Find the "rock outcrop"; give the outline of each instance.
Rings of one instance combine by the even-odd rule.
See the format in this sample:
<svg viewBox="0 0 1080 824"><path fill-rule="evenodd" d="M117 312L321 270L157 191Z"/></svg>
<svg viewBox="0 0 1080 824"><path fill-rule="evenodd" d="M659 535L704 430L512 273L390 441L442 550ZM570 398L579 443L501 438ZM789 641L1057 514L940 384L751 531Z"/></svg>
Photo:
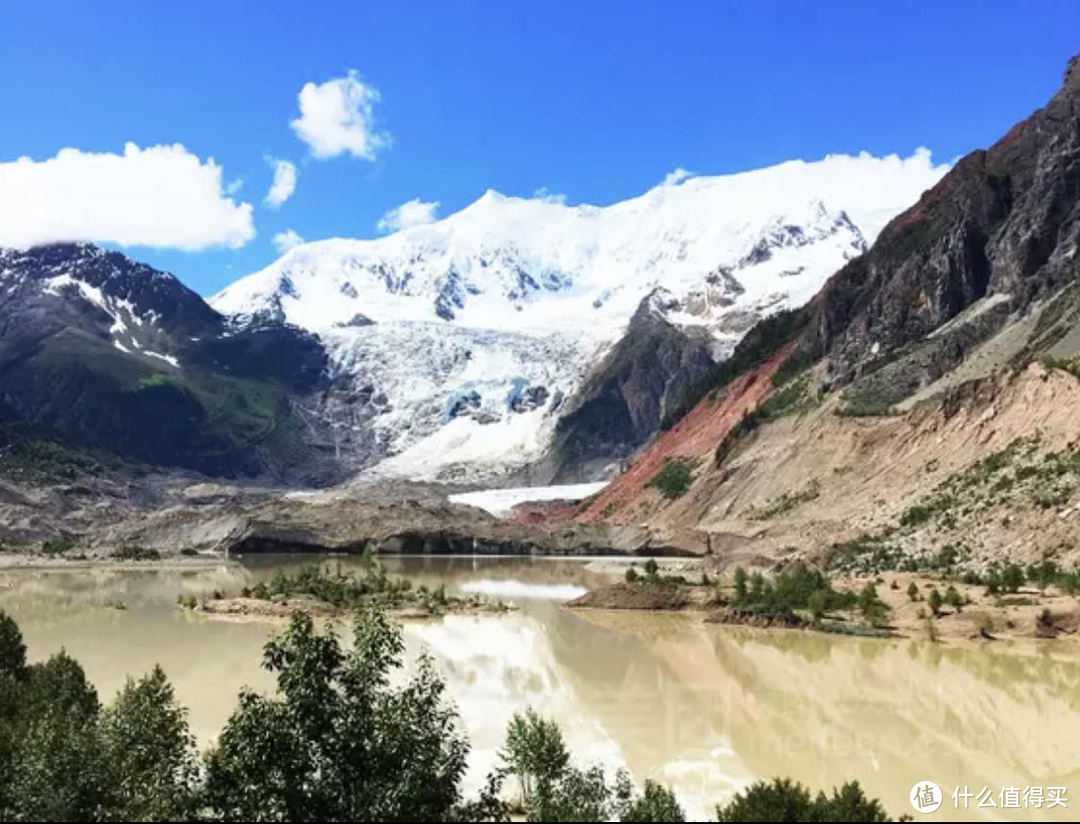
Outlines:
<svg viewBox="0 0 1080 824"><path fill-rule="evenodd" d="M671 411L685 402L687 397L715 365L711 336L702 328L675 326L657 310L658 293L645 298L633 316L624 336L611 350L568 404L557 426L551 453L547 459L554 482L559 483L592 480L626 459L654 434Z"/></svg>

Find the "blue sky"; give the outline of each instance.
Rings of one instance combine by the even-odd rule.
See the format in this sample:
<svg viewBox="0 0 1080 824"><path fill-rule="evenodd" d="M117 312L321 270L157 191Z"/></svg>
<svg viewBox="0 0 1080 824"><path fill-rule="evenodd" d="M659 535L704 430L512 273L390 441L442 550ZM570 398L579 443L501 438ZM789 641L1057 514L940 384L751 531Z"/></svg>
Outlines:
<svg viewBox="0 0 1080 824"><path fill-rule="evenodd" d="M986 145L1047 99L1058 86L1067 58L1080 49L1080 2L872 3L861 2L643 3L626 2L240 3L42 2L6 5L0 19L7 36L0 57L0 165L25 155L42 162L64 148L121 154L129 140L141 147L180 143L203 164L211 156L222 168L222 184L243 180L232 200L251 204L252 239L233 233L233 246L192 251L132 244L127 253L174 272L204 295L276 258L273 235L291 229L308 240L331 236L377 237L376 222L389 209L414 198L440 202L440 216L458 210L489 188L525 197L542 188L576 202L607 203L641 193L679 166L704 175L742 170L795 158L815 159L832 152L908 153L924 144L942 161ZM364 128L387 144L358 157L346 150L319 160L294 127L301 87L347 77L350 70L362 90L379 92ZM295 192L276 209L263 204L273 176L267 157L289 160L299 171ZM241 215L200 209L202 220L240 220Z"/></svg>

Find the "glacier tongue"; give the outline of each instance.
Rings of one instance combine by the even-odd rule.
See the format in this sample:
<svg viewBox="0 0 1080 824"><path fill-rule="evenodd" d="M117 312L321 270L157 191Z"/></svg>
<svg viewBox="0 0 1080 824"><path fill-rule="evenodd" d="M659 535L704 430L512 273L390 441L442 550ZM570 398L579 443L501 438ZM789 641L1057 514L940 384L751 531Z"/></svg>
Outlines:
<svg viewBox="0 0 1080 824"><path fill-rule="evenodd" d="M577 388L590 361L590 341L556 332L540 335L468 328L445 323L404 321L353 328L330 329L321 335L330 356L338 401L321 408L345 449L359 448L377 457L394 456L380 465L379 472L424 479L469 480L473 477L499 473L504 463L523 464L541 455L561 404Z"/></svg>
<svg viewBox="0 0 1080 824"><path fill-rule="evenodd" d="M705 327L713 334L717 357L725 357L752 324L767 314L806 302L845 261L861 253L890 219L936 182L948 167L933 165L925 149L910 157L832 156L814 163L795 161L736 175L694 178L653 188L640 197L606 206L568 206L553 198L510 198L491 191L466 208L442 220L371 240L332 239L299 245L266 268L236 282L211 299L213 307L241 322L291 322L318 334L328 349L339 393L317 410L337 431L339 449L359 451L367 461L385 458L375 472L429 479L479 480L530 463L546 450L562 405L625 329L630 317L648 295L652 309L676 325Z"/></svg>

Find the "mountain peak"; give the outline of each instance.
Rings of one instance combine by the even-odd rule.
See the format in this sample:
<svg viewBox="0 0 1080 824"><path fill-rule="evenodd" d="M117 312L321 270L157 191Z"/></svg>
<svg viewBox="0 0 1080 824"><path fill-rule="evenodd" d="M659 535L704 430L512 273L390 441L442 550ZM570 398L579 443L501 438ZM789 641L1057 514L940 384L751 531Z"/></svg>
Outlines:
<svg viewBox="0 0 1080 824"><path fill-rule="evenodd" d="M846 260L851 249L876 235L881 225L933 183L945 171L921 155L910 159L834 156L812 163L787 164L735 175L693 178L693 185L661 187L606 207L565 206L552 198L514 198L490 189L462 211L419 228L372 240L335 239L298 246L270 266L231 285L209 301L222 313L252 317L274 315L313 331L335 327L360 313L378 323L402 321L447 321L472 327L516 331L560 328L571 331L602 329L607 339L624 327L645 294L659 284L679 294L698 289L718 266L736 266L765 234L793 226L787 246L799 245L794 236L802 232L817 243L843 230L852 236L823 252L803 281L811 289ZM776 259L747 286L756 301L776 292L790 292L790 282L775 279L797 267ZM809 297L800 286L798 298Z"/></svg>

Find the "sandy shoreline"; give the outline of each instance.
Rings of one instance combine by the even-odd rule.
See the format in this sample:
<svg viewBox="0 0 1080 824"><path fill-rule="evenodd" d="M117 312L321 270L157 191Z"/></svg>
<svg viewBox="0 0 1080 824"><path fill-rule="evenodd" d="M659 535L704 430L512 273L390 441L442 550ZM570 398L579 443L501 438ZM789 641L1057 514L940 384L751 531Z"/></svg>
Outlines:
<svg viewBox="0 0 1080 824"><path fill-rule="evenodd" d="M699 584L617 582L595 589L567 605L580 611L671 612L705 613L704 620L716 625L745 626L780 632L812 632L821 634L871 637L881 640L909 640L951 645L991 645L1030 644L1044 650L1057 649L1080 653L1080 599L1048 588L1044 593L1028 585L1015 593L987 594L984 586L913 573L886 573L876 578L844 578L833 581L838 591L859 590L869 581L875 581L878 597L890 607L887 619L877 629L865 624L855 612L840 612L828 615L823 622L824 628L808 622L796 626L749 618L712 601L716 590ZM932 588L943 595L951 585L966 602L960 608L943 604L935 617L926 600ZM918 590L914 599L908 593L908 586L914 582ZM1049 624L1040 620L1045 610L1049 611Z"/></svg>
<svg viewBox="0 0 1080 824"><path fill-rule="evenodd" d="M100 569L122 571L145 571L160 570L164 571L209 569L227 565L235 565L239 563L236 559L223 556L178 556L146 560L135 560L95 557L65 559L56 557L25 553L0 553L0 570L31 570L54 571L88 569Z"/></svg>

